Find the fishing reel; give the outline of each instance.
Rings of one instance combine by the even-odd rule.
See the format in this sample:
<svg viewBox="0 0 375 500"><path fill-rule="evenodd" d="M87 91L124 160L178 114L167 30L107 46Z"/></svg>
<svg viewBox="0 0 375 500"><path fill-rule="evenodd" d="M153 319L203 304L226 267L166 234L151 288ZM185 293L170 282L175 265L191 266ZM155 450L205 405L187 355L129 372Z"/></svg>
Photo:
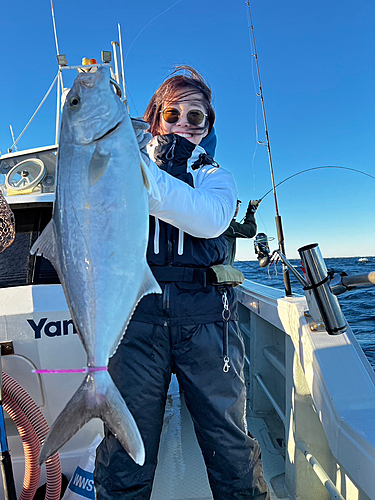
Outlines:
<svg viewBox="0 0 375 500"><path fill-rule="evenodd" d="M261 267L266 267L270 262L270 249L268 243L269 239L265 233L258 233L254 240L254 250Z"/></svg>

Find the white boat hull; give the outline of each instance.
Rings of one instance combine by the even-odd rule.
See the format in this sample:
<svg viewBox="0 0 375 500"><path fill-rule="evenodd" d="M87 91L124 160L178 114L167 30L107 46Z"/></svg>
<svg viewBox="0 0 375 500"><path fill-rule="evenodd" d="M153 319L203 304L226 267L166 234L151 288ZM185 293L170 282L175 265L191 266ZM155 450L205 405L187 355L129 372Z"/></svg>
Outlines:
<svg viewBox="0 0 375 500"><path fill-rule="evenodd" d="M311 331L305 297L285 298L283 292L247 281L238 290L240 323L246 347L246 377L249 405L248 413L249 429L261 443L265 476L271 488L273 498L328 499L330 486L348 500L375 498L375 429L373 424L375 412L375 374L349 328L344 335L329 336L323 328ZM32 397L50 425L80 384L84 374L37 375L32 373L32 369L81 368L86 364L85 352L73 328L61 285L28 285L0 289L0 342L12 342L14 354L2 356L3 370L15 379ZM193 433L193 427L174 384L172 385L167 410L152 500L211 498L202 458ZM83 454L98 433L102 433L102 421L94 420L82 428L59 452L63 473L70 478ZM24 464L22 443L12 422L6 416L6 427L18 494L22 488ZM46 481L43 467L40 485ZM182 481L187 488L181 488Z"/></svg>

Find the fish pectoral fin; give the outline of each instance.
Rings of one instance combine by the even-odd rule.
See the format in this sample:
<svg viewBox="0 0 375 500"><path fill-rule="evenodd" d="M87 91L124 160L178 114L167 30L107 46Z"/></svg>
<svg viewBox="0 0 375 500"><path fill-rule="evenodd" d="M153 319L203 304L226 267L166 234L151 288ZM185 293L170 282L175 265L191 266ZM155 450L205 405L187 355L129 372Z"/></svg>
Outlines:
<svg viewBox="0 0 375 500"><path fill-rule="evenodd" d="M136 301L136 305L142 298L142 297L148 294L153 293L162 293L162 291L159 284L156 280L149 266L147 264L145 267L145 271L144 276L139 292L138 300Z"/></svg>
<svg viewBox="0 0 375 500"><path fill-rule="evenodd" d="M111 159L111 154L109 150L103 148L97 145L91 159L88 171L89 173L89 184L91 188L97 182L98 182L105 172L109 163L110 157Z"/></svg>
<svg viewBox="0 0 375 500"><path fill-rule="evenodd" d="M132 317L137 306L143 297L151 293L163 293L151 270L146 263L145 270L143 280L138 292L134 305L124 325L123 329L124 335ZM114 355L117 350L122 338L121 336L117 343L112 346L110 357Z"/></svg>
<svg viewBox="0 0 375 500"><path fill-rule="evenodd" d="M40 256L42 255L49 260L54 267L58 274L61 276L60 267L60 263L58 255L57 248L56 240L53 227L53 219L51 219L40 235L31 248L30 253L32 255L36 254L36 255Z"/></svg>
<svg viewBox="0 0 375 500"><path fill-rule="evenodd" d="M120 393L114 383L112 382L107 391L105 405L102 409L101 414L101 418L111 432L121 444L133 460L139 465L143 465L145 460L145 451L142 439L134 419Z"/></svg>
<svg viewBox="0 0 375 500"><path fill-rule="evenodd" d="M47 459L55 453L85 424L93 418L100 418L109 428L136 463L143 465L145 457L145 452L143 442L136 424L123 399L108 372L104 371L87 374L81 385L54 422L46 438L39 455L39 465L43 464Z"/></svg>
<svg viewBox="0 0 375 500"><path fill-rule="evenodd" d="M142 158L142 156L140 156L140 165L143 181L146 189L151 196L158 201L161 201L161 196L159 188L150 170L144 162Z"/></svg>

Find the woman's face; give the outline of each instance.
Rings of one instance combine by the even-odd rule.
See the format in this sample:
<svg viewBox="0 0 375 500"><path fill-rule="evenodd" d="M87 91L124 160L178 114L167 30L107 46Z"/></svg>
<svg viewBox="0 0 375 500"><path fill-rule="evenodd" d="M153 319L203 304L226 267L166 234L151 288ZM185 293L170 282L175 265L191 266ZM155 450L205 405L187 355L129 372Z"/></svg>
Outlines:
<svg viewBox="0 0 375 500"><path fill-rule="evenodd" d="M207 112L202 95L199 91L186 95L189 89L181 89L181 97L177 97L175 100L164 103L160 114L159 129L159 134L161 135L173 133L184 137L193 143L198 145L201 141L208 133L208 122L206 116ZM178 120L171 124L165 120L171 116ZM202 117L203 113L203 122L196 124ZM189 114L189 112L194 112Z"/></svg>

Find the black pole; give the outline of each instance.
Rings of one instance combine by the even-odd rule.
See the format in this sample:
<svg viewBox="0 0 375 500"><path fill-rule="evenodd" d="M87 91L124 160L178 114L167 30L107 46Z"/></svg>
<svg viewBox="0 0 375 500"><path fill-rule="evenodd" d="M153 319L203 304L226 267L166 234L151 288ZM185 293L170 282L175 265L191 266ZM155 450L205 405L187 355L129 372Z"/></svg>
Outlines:
<svg viewBox="0 0 375 500"><path fill-rule="evenodd" d="M284 240L284 239L281 216L277 215L275 219L276 221L277 234L278 234L279 249L282 254L285 255ZM283 263L283 274L284 284L286 296L292 296L292 294L290 278L289 272L286 266Z"/></svg>
<svg viewBox="0 0 375 500"><path fill-rule="evenodd" d="M1 453L0 459L2 474L3 483L4 491L4 500L17 500L14 480L10 455L8 451L5 451Z"/></svg>

